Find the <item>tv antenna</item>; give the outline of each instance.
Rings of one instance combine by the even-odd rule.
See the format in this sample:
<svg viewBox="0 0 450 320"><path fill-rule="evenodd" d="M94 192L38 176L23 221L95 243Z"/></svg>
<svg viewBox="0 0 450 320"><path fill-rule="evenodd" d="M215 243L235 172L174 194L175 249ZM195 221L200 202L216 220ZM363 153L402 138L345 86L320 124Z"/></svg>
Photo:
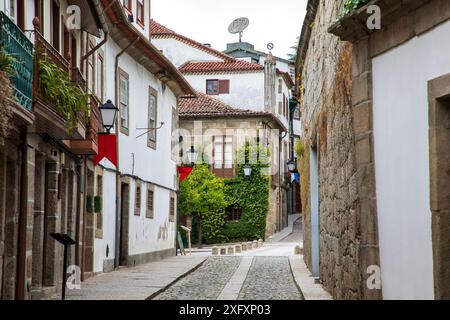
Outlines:
<svg viewBox="0 0 450 320"><path fill-rule="evenodd" d="M229 33L234 34L239 34L239 42L242 42L243 31L248 27L250 22L248 18L244 17L242 17L235 20L230 24L228 29Z"/></svg>

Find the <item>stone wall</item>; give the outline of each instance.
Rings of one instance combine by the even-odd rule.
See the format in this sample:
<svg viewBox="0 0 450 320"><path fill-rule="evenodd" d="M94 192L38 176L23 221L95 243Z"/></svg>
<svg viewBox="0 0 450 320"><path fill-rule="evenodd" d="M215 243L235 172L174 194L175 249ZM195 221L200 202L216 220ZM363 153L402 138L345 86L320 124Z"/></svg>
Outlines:
<svg viewBox="0 0 450 320"><path fill-rule="evenodd" d="M335 299L353 299L364 298L360 242L360 236L355 149L353 114L351 103L351 81L346 82L351 76L351 47L348 43L340 42L338 38L328 33L328 29L342 11L343 1L322 1L318 4L316 17L312 27L307 54L303 62L301 80L302 92L301 103L304 143L304 150L300 162L303 211L304 241L304 255L307 266L311 269L311 218L309 182L309 152L311 145L317 146L318 153L319 193L320 255L320 277L325 289L331 293Z"/></svg>

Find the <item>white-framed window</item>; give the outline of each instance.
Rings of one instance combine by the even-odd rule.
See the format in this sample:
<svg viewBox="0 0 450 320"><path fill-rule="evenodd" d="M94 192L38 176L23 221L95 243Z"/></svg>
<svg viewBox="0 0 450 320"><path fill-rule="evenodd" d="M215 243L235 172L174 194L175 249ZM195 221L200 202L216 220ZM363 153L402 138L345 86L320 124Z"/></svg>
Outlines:
<svg viewBox="0 0 450 320"><path fill-rule="evenodd" d="M158 97L158 93L155 89L150 87L149 91L148 114L148 146L152 148L156 148L157 134L157 117Z"/></svg>
<svg viewBox="0 0 450 320"><path fill-rule="evenodd" d="M214 136L214 169L229 169L233 168L233 136Z"/></svg>
<svg viewBox="0 0 450 320"><path fill-rule="evenodd" d="M123 133L128 134L129 126L129 75L122 70L120 70L119 83L120 108L120 128Z"/></svg>

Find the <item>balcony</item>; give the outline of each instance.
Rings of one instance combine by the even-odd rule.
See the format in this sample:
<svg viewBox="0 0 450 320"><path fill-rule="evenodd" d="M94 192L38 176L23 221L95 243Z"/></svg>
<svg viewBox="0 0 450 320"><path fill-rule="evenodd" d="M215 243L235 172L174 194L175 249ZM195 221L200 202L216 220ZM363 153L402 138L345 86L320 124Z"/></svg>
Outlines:
<svg viewBox="0 0 450 320"><path fill-rule="evenodd" d="M6 53L14 57L13 67L16 71L11 79L18 107L15 113L20 115L20 118L31 124L33 115L31 114L32 108L32 93L33 71L33 44L13 21L11 21L9 17L2 12L0 12L0 45Z"/></svg>
<svg viewBox="0 0 450 320"><path fill-rule="evenodd" d="M38 70L39 61L44 58L48 59L62 70L67 73L73 83L77 85L84 91L86 91L86 84L80 71L76 68L71 68L71 63L67 60L49 43L45 39L39 31L35 28L35 53L34 66L35 70L33 91L34 111L36 118L34 129L36 133L44 133L48 134L53 138L59 140L84 140L86 137L86 127L88 124L88 119L85 119L80 115L78 119L76 128L72 132L68 132L68 125L65 119L59 113L55 102L45 98L41 91L41 85Z"/></svg>
<svg viewBox="0 0 450 320"><path fill-rule="evenodd" d="M98 151L97 133L99 132L100 124L100 114L99 107L100 103L95 96L91 95L90 98L90 109L91 111L89 121L87 125L86 139L82 140L67 140L63 141L64 143L71 152L78 155L97 155Z"/></svg>

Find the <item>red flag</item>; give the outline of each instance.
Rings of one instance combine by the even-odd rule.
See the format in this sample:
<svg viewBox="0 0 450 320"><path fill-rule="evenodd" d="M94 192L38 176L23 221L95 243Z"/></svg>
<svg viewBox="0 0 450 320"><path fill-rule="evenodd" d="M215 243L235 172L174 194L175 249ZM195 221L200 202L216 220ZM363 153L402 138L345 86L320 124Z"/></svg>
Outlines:
<svg viewBox="0 0 450 320"><path fill-rule="evenodd" d="M106 158L113 164L117 167L117 152L116 135L112 134L98 134L98 153L94 159L94 166L97 166L100 161L104 158Z"/></svg>
<svg viewBox="0 0 450 320"><path fill-rule="evenodd" d="M179 178L179 182L181 182L189 176L193 169L192 167L186 166L181 166L183 167L178 167Z"/></svg>

